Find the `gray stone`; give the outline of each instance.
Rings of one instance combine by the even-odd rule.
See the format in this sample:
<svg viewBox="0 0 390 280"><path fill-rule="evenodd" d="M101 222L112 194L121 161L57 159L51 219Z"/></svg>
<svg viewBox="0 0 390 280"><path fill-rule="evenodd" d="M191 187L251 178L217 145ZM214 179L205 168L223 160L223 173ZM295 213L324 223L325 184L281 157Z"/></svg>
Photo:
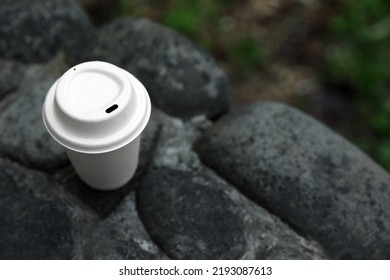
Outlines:
<svg viewBox="0 0 390 280"><path fill-rule="evenodd" d="M88 18L81 8L72 0L2 0L0 8L0 52L1 56L27 62L31 62L44 61L49 59L60 50L65 50L72 53L77 46L82 43L84 37L93 32L92 26Z"/></svg>
<svg viewBox="0 0 390 280"><path fill-rule="evenodd" d="M86 46L84 53L74 60L78 62L88 60L104 60L122 67L130 72L140 79L147 89L151 97L153 104L168 113L176 116L187 117L204 114L211 118L216 118L228 110L229 106L229 90L226 76L213 58L181 35L168 28L145 19L124 18L112 22L102 27L97 40L92 40L90 44Z"/></svg>
<svg viewBox="0 0 390 280"><path fill-rule="evenodd" d="M155 244L151 240L138 216L135 200L134 191L125 198L116 211L112 213L109 217L103 220L97 227L93 225L87 230L88 234L85 239L83 249L85 259L168 259Z"/></svg>
<svg viewBox="0 0 390 280"><path fill-rule="evenodd" d="M289 257L300 259L316 259L325 258L320 246L299 236L285 224L262 208L257 205L238 192L236 189L229 185L212 172L206 169L201 163L197 155L192 149L193 144L212 124L203 115L196 116L186 121L173 117L167 115L160 111L155 109L151 115L160 121L162 129L159 134L158 142L150 168L159 169L170 169L178 171L182 171L195 177L214 188L225 193L238 207L235 208L242 224L245 230L245 238L247 246L242 258L247 259L262 258L260 259L277 258L285 259Z"/></svg>
<svg viewBox="0 0 390 280"><path fill-rule="evenodd" d="M222 191L215 189L204 183L191 173L166 169L161 169L147 174L138 193L139 210L142 220L151 236L167 255L176 259L236 259L241 257L245 251L244 230L234 210L236 206Z"/></svg>
<svg viewBox="0 0 390 280"><path fill-rule="evenodd" d="M248 199L220 178L213 172L204 167L196 171L177 171L166 169L160 169L148 175L139 190L138 199L141 217L152 237L161 248L172 258L196 258L200 259L211 258L272 259L320 259L325 258L322 248L317 244L301 237L279 219ZM232 239L236 244L236 249L229 243Z"/></svg>
<svg viewBox="0 0 390 280"><path fill-rule="evenodd" d="M366 155L350 143L310 117L290 107L276 103L256 103L236 110L219 121L204 135L196 146L203 162L214 169L222 176L239 188L251 198L280 217L300 233L319 241L331 258L362 259L390 259L390 176Z"/></svg>
<svg viewBox="0 0 390 280"><path fill-rule="evenodd" d="M177 170L188 171L198 170L201 165L200 161L196 153L192 149L192 143L198 139L204 129L203 126L209 126L210 122L203 116L197 116L185 121L181 119L169 116L158 110L154 110L154 114L161 124L161 131L160 131L157 145L153 155L153 159L150 165L155 168L168 168Z"/></svg>
<svg viewBox="0 0 390 280"><path fill-rule="evenodd" d="M49 64L44 66L35 65L29 67L26 71L26 76L22 82L20 88L0 105L0 133L2 137L0 139L0 155L5 156L29 166L36 168L47 169L51 169L61 167L68 163L65 153L61 146L50 137L43 124L41 113L43 102L47 92L51 86L60 75L65 67L62 61L62 57L60 55Z"/></svg>
<svg viewBox="0 0 390 280"><path fill-rule="evenodd" d="M212 185L221 189L238 205L240 219L245 231L245 237L247 246L245 254L242 258L245 259L295 259L299 260L310 259L321 259L328 258L319 244L310 239L306 239L299 235L278 217L272 214L249 199L241 193L235 188L228 184L212 172L203 169L202 177Z"/></svg>
<svg viewBox="0 0 390 280"><path fill-rule="evenodd" d="M222 191L238 206L236 209L244 229L245 229L246 249L243 259L322 259L326 257L321 246L315 242L303 238L277 217L255 203L242 194L234 187L229 184L210 170L203 167L194 176L202 178L202 181Z"/></svg>
<svg viewBox="0 0 390 280"><path fill-rule="evenodd" d="M44 188L52 183L43 174L18 168L13 164L0 158L0 259L68 259L73 258L75 244L74 243L72 228L71 212L66 203L61 199L47 195L40 195L34 192L34 188Z"/></svg>
<svg viewBox="0 0 390 280"><path fill-rule="evenodd" d="M147 125L141 135L140 150L138 168L144 170L148 168L149 164L153 158L156 148L162 126L161 120L159 118L159 113L157 109L152 108L151 116Z"/></svg>
<svg viewBox="0 0 390 280"><path fill-rule="evenodd" d="M20 85L23 74L23 67L19 63L11 61L0 60L0 100L7 94L11 92L16 90L19 86Z"/></svg>

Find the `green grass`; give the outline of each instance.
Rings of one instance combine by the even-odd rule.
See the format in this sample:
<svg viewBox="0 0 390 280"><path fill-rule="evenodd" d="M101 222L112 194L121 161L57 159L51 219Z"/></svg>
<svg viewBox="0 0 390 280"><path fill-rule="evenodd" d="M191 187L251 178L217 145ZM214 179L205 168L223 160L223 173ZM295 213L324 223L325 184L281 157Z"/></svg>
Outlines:
<svg viewBox="0 0 390 280"><path fill-rule="evenodd" d="M330 26L331 34L337 39L337 43L329 49L326 57L327 67L327 77L330 82L346 84L354 90L355 94L354 99L361 115L362 119L366 120L367 125L374 137L362 144L384 167L390 170L390 96L389 92L390 70L390 1L382 0L361 0L357 1L346 1L339 15L332 20Z"/></svg>

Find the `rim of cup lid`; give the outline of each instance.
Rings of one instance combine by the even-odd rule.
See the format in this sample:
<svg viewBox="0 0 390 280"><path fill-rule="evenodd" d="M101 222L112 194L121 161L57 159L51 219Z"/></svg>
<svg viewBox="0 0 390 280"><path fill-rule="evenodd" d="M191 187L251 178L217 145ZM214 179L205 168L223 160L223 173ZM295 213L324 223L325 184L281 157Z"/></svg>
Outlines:
<svg viewBox="0 0 390 280"><path fill-rule="evenodd" d="M50 89L46 97L43 108L43 121L49 132L57 142L69 149L76 151L88 153L102 153L117 149L127 144L137 137L145 127L150 117L151 107L149 96L145 88L133 75L118 67L109 63L98 61L93 61L76 65L63 74Z"/></svg>

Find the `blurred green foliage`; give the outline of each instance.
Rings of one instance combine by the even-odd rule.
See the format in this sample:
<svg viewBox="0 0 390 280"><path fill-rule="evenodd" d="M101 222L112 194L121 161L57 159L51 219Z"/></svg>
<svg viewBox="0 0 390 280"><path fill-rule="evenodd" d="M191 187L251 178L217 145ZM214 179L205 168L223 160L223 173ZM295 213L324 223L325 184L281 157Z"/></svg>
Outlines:
<svg viewBox="0 0 390 280"><path fill-rule="evenodd" d="M222 1L194 0L171 0L169 3L170 10L169 8L164 16L163 23L168 26L188 36L201 41L202 29L218 28L218 17L223 12L224 6Z"/></svg>
<svg viewBox="0 0 390 280"><path fill-rule="evenodd" d="M224 61L233 68L240 69L239 73L245 75L264 64L267 58L267 53L264 44L253 34L248 31L244 34L236 33L226 29L224 18L228 13L234 9L235 5L240 5L240 0L166 0L120 0L120 10L123 15L131 15L150 18L166 25L192 39L215 56Z"/></svg>
<svg viewBox="0 0 390 280"><path fill-rule="evenodd" d="M340 13L331 21L330 28L332 35L338 41L328 51L326 57L328 78L332 82L343 83L353 88L355 101L363 120L367 120L367 125L375 136L361 144L386 168L390 171L390 94L389 90L390 68L390 0L360 0L358 1L345 1Z"/></svg>
<svg viewBox="0 0 390 280"><path fill-rule="evenodd" d="M234 38L227 44L226 48L227 56L233 65L241 69L241 73L244 75L248 74L252 70L261 66L266 62L267 56L265 49L260 41L253 37L249 35L244 34L235 38Z"/></svg>

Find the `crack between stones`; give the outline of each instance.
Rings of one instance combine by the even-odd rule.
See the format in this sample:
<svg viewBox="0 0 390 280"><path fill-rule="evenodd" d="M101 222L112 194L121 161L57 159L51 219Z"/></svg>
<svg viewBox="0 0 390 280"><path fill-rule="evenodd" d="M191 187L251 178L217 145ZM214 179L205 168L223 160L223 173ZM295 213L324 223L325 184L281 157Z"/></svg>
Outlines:
<svg viewBox="0 0 390 280"><path fill-rule="evenodd" d="M140 221L144 228L146 233L150 239L156 246L160 251L164 253L164 255L168 257L170 259L175 259L166 251L161 247L151 235L148 228L145 224L142 217L142 212L139 207L139 200L138 187L135 191L135 207Z"/></svg>
<svg viewBox="0 0 390 280"><path fill-rule="evenodd" d="M12 103L17 100L20 95L21 97L21 94L11 94L17 92L20 88L19 86L16 90L12 90L8 92L1 97L0 100L0 109L2 110Z"/></svg>
<svg viewBox="0 0 390 280"><path fill-rule="evenodd" d="M142 217L142 212L139 207L139 196L138 191L141 186L142 188L142 178L141 181L140 186L134 189L135 195L135 209L137 213L137 215L141 223L145 230L145 232L150 239L155 245L164 255L170 259L174 259L164 249L160 246L156 240L152 237L148 228L145 224ZM158 124L158 127L155 138L152 144L152 153L153 155L150 160L146 164L146 166L143 171L141 177L143 177L148 171L152 169L151 163L153 162L154 158L154 152L155 152L159 142L160 142L162 133L162 124Z"/></svg>
<svg viewBox="0 0 390 280"><path fill-rule="evenodd" d="M1 154L0 157L0 159L3 159L15 164L19 165L24 168L33 171L35 171L49 175L57 173L64 169L69 167L70 165L70 163L60 167L52 169L47 169L43 168L35 167L13 157L9 155L5 154Z"/></svg>
<svg viewBox="0 0 390 280"><path fill-rule="evenodd" d="M10 95L11 96L12 93L17 91L19 88L18 86L17 88L9 90L3 93L3 96L1 96L0 101L0 108L2 104L7 101L7 97L8 99Z"/></svg>
<svg viewBox="0 0 390 280"><path fill-rule="evenodd" d="M202 164L203 164L215 172L221 178L227 182L235 188L238 192L257 205L261 207L267 211L271 214L279 219L287 226L293 231L301 238L307 241L313 241L317 244L321 246L321 248L326 254L327 259L328 257L327 252L323 246L318 240L314 239L309 236L305 234L304 234L299 230L285 218L280 216L268 207L264 205L253 199L253 197L251 193L236 187L236 185L221 174L216 170L209 165L202 161L201 160Z"/></svg>

